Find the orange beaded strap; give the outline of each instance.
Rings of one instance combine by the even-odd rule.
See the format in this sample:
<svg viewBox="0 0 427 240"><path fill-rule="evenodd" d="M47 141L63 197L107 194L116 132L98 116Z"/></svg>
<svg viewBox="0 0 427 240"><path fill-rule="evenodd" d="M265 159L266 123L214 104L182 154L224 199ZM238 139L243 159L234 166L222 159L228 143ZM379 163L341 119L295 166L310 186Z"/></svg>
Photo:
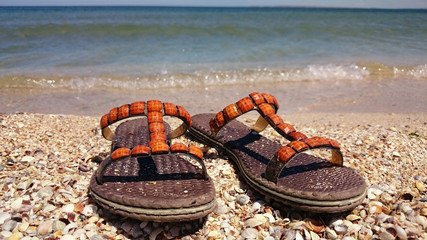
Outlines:
<svg viewBox="0 0 427 240"><path fill-rule="evenodd" d="M99 184L103 184L103 176L107 167L115 161L123 159L130 157L143 157L141 158L150 157L156 155L173 153L174 154L188 154L191 158L195 160L201 165L203 173L200 177L206 180L208 179L207 171L203 161L203 153L199 147L192 145L187 146L187 145L180 143L175 143L170 146L164 142L157 140L153 140L149 142L149 146L141 145L136 146L130 149L125 147L116 149L112 154L110 158L108 158L101 162L96 174L96 179Z"/></svg>
<svg viewBox="0 0 427 240"><path fill-rule="evenodd" d="M215 117L210 120L210 125L212 136L216 137L216 135L222 127L226 125L230 121L252 110L255 110L259 112L261 116L258 119L252 129L258 132L263 130L268 124L264 118L266 116L276 113L279 107L279 105L275 97L266 93L259 94L261 93L254 92L247 97L243 98L237 102L229 105L221 111L215 115Z"/></svg>
<svg viewBox="0 0 427 240"><path fill-rule="evenodd" d="M303 140L297 140L293 141L279 149L274 156L270 161L267 166L265 174L266 179L275 183L277 183L280 174L285 167L294 157L300 153L311 149L322 148L331 149L332 155L330 161L335 165L339 166L343 166L343 156L340 150L339 144L334 140L321 137L314 137L310 138L306 138Z"/></svg>
<svg viewBox="0 0 427 240"><path fill-rule="evenodd" d="M103 136L110 141L116 140L114 134L108 126L112 124L124 119L132 117L145 116L147 117L150 129L150 132L155 133L160 132L160 136L164 133L163 118L164 115L173 116L177 117L183 121L181 125L169 134L166 138L169 139L175 138L181 136L192 124L191 116L183 107L175 105L171 103L163 103L157 100L150 100L152 101L142 102L143 101L136 102L111 109L109 113L104 115L101 119L100 124Z"/></svg>

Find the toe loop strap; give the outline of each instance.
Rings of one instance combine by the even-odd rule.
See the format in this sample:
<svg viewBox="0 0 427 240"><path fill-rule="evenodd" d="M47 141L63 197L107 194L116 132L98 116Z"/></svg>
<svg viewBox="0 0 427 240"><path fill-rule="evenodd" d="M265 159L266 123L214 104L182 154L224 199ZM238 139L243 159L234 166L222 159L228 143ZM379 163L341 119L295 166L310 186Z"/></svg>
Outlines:
<svg viewBox="0 0 427 240"><path fill-rule="evenodd" d="M116 149L111 155L112 156L101 162L96 172L96 181L100 184L104 183L103 177L105 172L109 165L116 161L122 160L129 157L139 157L143 158L150 157L154 155L169 154L185 154L198 162L202 169L202 173L201 178L208 181L208 176L206 167L203 160L203 153L201 149L196 146L192 145L187 145L180 143L175 143L170 146L165 143L157 142L149 146L141 145L136 146L131 149L125 147Z"/></svg>
<svg viewBox="0 0 427 240"><path fill-rule="evenodd" d="M145 116L150 124L163 124L163 116L170 116L179 118L183 123L178 127L167 135L168 139L170 139L178 137L185 133L188 128L192 126L192 120L190 114L181 106L170 103L163 103L157 100L151 100L146 102L141 101L135 102L131 104L126 104L119 107L112 108L109 113L105 114L100 121L100 126L102 130L102 135L108 140L113 141L117 140L113 132L108 126L127 118L136 117L140 117Z"/></svg>
<svg viewBox="0 0 427 240"><path fill-rule="evenodd" d="M253 128L254 130L259 132L263 130L269 123L264 119L265 116L276 113L279 107L279 105L275 97L269 94L265 93L259 94L261 93L254 92L247 97L243 98L237 102L229 105L215 115L215 117L211 119L209 124L211 129L212 136L216 137L217 134L222 127L232 120L250 111L255 110L259 112L261 116L258 119Z"/></svg>
<svg viewBox="0 0 427 240"><path fill-rule="evenodd" d="M269 162L266 169L265 176L266 179L272 182L277 183L279 177L281 173L289 162L302 152L312 149L322 148L331 150L331 158L328 160L333 164L339 166L343 166L343 156L340 150L338 143L334 140L321 137L314 137L312 138L308 138L302 141L297 140L292 142L285 146L279 149L274 156Z"/></svg>

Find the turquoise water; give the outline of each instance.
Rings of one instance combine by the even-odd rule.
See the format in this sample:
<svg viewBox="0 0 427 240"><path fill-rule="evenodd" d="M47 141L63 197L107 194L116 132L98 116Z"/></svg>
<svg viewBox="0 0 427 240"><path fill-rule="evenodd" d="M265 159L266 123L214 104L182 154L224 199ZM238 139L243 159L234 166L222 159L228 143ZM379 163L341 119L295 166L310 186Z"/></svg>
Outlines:
<svg viewBox="0 0 427 240"><path fill-rule="evenodd" d="M336 82L404 79L425 81L427 77L427 10L368 10L346 9L278 8L188 8L124 7L0 7L0 89L4 98L12 98L12 105L16 105L24 90L75 93L108 89L136 90L157 89L207 88L217 86L242 86L262 84L270 86L292 82ZM10 90L16 91L15 95L5 94Z"/></svg>

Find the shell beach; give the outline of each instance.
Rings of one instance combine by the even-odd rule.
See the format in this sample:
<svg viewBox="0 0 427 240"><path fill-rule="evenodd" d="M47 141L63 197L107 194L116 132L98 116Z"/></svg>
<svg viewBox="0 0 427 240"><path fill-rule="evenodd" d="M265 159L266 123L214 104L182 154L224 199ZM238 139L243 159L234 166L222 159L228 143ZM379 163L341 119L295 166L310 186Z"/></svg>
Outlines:
<svg viewBox="0 0 427 240"><path fill-rule="evenodd" d="M87 193L90 178L102 160L109 154L110 143L101 137L98 117L20 113L0 115L0 229L0 239L88 239L92 240L105 239L299 239L386 239L427 239L427 114L364 114L346 113L316 114L306 113L281 116L308 136L325 136L335 139L340 143L344 156L344 165L354 169L363 176L369 188L363 203L350 212L337 214L318 214L295 211L255 192L243 182L236 168L222 155L215 150L197 142L189 135L183 136L177 141L191 141L203 149L208 172L214 181L217 193L217 208L204 219L189 222L171 223L142 222L112 214L93 203ZM285 140L269 127L262 134L285 145ZM251 119L238 118L250 124Z"/></svg>

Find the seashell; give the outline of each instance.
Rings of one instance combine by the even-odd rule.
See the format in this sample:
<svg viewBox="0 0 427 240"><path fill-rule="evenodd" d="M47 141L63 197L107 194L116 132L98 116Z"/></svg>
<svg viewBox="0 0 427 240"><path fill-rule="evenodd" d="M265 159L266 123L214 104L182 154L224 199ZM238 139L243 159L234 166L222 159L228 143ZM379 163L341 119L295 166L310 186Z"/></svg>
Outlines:
<svg viewBox="0 0 427 240"><path fill-rule="evenodd" d="M87 230L88 231L93 231L97 229L98 228L96 224L92 223L89 223L85 225L83 229ZM131 231L125 231L125 232L129 233Z"/></svg>
<svg viewBox="0 0 427 240"><path fill-rule="evenodd" d="M424 216L427 216L427 207L425 207L420 210L420 214ZM0 222L1 224L1 220Z"/></svg>
<svg viewBox="0 0 427 240"><path fill-rule="evenodd" d="M66 213L70 213L74 211L74 204L67 204L66 206L65 204L62 208L62 212Z"/></svg>
<svg viewBox="0 0 427 240"><path fill-rule="evenodd" d="M267 219L269 223L273 223L277 221L276 220L274 217L271 213L265 213L263 214L266 219Z"/></svg>
<svg viewBox="0 0 427 240"><path fill-rule="evenodd" d="M295 240L304 240L303 236L297 231L295 236Z"/></svg>
<svg viewBox="0 0 427 240"><path fill-rule="evenodd" d="M336 240L338 237L337 233L332 229L331 230L328 226L325 230L326 234L327 235L329 239Z"/></svg>
<svg viewBox="0 0 427 240"><path fill-rule="evenodd" d="M14 210L19 210L17 209L21 208L23 200L22 198L18 198L11 203L11 208Z"/></svg>
<svg viewBox="0 0 427 240"><path fill-rule="evenodd" d="M97 206L90 204L88 205L86 205L82 211L82 214L88 217L92 216L97 210Z"/></svg>
<svg viewBox="0 0 427 240"><path fill-rule="evenodd" d="M49 221L45 221L39 224L38 228L37 226L37 231L38 235L45 235L52 232L53 231L52 228L53 220L47 220Z"/></svg>
<svg viewBox="0 0 427 240"><path fill-rule="evenodd" d="M251 212L253 213L258 212L261 210L261 204L259 202L255 202L252 206L251 208Z"/></svg>
<svg viewBox="0 0 427 240"><path fill-rule="evenodd" d="M19 224L18 227L18 231L23 232L24 232L28 229L29 225L29 223L27 222L23 222Z"/></svg>
<svg viewBox="0 0 427 240"><path fill-rule="evenodd" d="M17 225L17 221L13 220L9 220L5 221L1 227L3 231L12 231Z"/></svg>
<svg viewBox="0 0 427 240"><path fill-rule="evenodd" d="M39 197L41 199L47 199L51 198L51 197L53 194L53 188L49 186L45 187L44 187L40 189L37 193L37 197Z"/></svg>
<svg viewBox="0 0 427 240"><path fill-rule="evenodd" d="M309 220L308 223L309 228L316 233L318 233L322 231L325 227L322 222L321 222L317 220Z"/></svg>
<svg viewBox="0 0 427 240"><path fill-rule="evenodd" d="M235 197L231 196L228 192L229 191L224 191L223 194L223 198L229 202L231 202L235 200Z"/></svg>
<svg viewBox="0 0 427 240"><path fill-rule="evenodd" d="M51 204L48 204L44 206L43 211L46 212L50 212L56 209L57 207Z"/></svg>
<svg viewBox="0 0 427 240"><path fill-rule="evenodd" d="M415 217L415 221L421 226L422 226L422 228L426 229L427 227L427 218L423 216L419 215Z"/></svg>
<svg viewBox="0 0 427 240"><path fill-rule="evenodd" d="M80 202L78 202L74 205L74 209L73 211L78 213L82 212L83 208L84 210L84 205L83 203L79 201Z"/></svg>
<svg viewBox="0 0 427 240"><path fill-rule="evenodd" d="M364 239L371 239L371 238L373 234L372 230L363 226L362 226L360 230L359 231L359 238Z"/></svg>
<svg viewBox="0 0 427 240"><path fill-rule="evenodd" d="M223 201L219 201L218 200L217 205L214 210L214 213L218 215L221 215L227 213L229 211L227 207Z"/></svg>
<svg viewBox="0 0 427 240"><path fill-rule="evenodd" d="M258 230L257 230L253 228L246 228L241 234L241 236L245 238L256 239L258 235Z"/></svg>
<svg viewBox="0 0 427 240"><path fill-rule="evenodd" d="M342 238L342 240L356 240L354 238L350 236L345 236L347 237Z"/></svg>
<svg viewBox="0 0 427 240"><path fill-rule="evenodd" d="M21 163L25 163L24 164L26 163L30 163L34 162L35 158L31 156L25 156L21 159Z"/></svg>
<svg viewBox="0 0 427 240"><path fill-rule="evenodd" d="M353 221L359 220L362 218L360 216L353 214L351 214L347 216L346 219L346 220Z"/></svg>
<svg viewBox="0 0 427 240"><path fill-rule="evenodd" d="M17 185L17 189L20 190L25 190L32 184L32 180L31 179L21 182Z"/></svg>
<svg viewBox="0 0 427 240"><path fill-rule="evenodd" d="M59 220L54 220L52 224L52 228L53 232L62 231L66 226L67 225L63 222Z"/></svg>
<svg viewBox="0 0 427 240"><path fill-rule="evenodd" d="M318 234L312 231L310 231L310 236L311 240L320 240L320 238Z"/></svg>
<svg viewBox="0 0 427 240"><path fill-rule="evenodd" d="M69 224L65 226L66 227L62 230L63 234L67 234L71 232L71 230L78 228L78 225L77 224L72 222L72 223Z"/></svg>
<svg viewBox="0 0 427 240"><path fill-rule="evenodd" d="M395 225L394 227L397 235L399 238L400 239L404 240L408 239L408 237L404 229L398 225Z"/></svg>
<svg viewBox="0 0 427 240"><path fill-rule="evenodd" d="M415 185L417 189L421 192L424 192L426 189L425 185L421 182L419 181L415 181Z"/></svg>
<svg viewBox="0 0 427 240"><path fill-rule="evenodd" d="M341 219L334 219L336 220L332 220L330 224L330 226L334 226L343 224L343 220Z"/></svg>
<svg viewBox="0 0 427 240"><path fill-rule="evenodd" d="M249 203L250 199L249 196L248 196L245 194L239 194L236 198L237 203L241 205L247 205L245 204Z"/></svg>
<svg viewBox="0 0 427 240"><path fill-rule="evenodd" d="M381 240L395 240L395 236L387 231L384 231L380 233L379 236Z"/></svg>
<svg viewBox="0 0 427 240"><path fill-rule="evenodd" d="M374 204L375 205L372 205L369 209L369 213L372 214L377 214L382 213L382 207L379 206Z"/></svg>
<svg viewBox="0 0 427 240"><path fill-rule="evenodd" d="M345 224L342 224L334 226L334 230L335 230L337 234L342 234L340 235L347 233L348 229L348 226L344 225Z"/></svg>
<svg viewBox="0 0 427 240"><path fill-rule="evenodd" d="M21 240L23 238L23 234L20 232L16 232L12 234L6 239L11 240Z"/></svg>
<svg viewBox="0 0 427 240"><path fill-rule="evenodd" d="M73 236L81 240L86 239L86 230L85 230L81 228L76 230L75 230L73 234Z"/></svg>
<svg viewBox="0 0 427 240"><path fill-rule="evenodd" d="M76 239L73 235L67 234L65 235L64 235L59 239L62 240L75 240Z"/></svg>
<svg viewBox="0 0 427 240"><path fill-rule="evenodd" d="M248 227L248 226L252 228L253 227L254 227L264 224L267 220L264 216L260 214L255 214L253 218L249 219L245 222L245 226Z"/></svg>
<svg viewBox="0 0 427 240"><path fill-rule="evenodd" d="M0 212L0 224L2 224L7 220L11 218L11 215L9 213L5 212Z"/></svg>

